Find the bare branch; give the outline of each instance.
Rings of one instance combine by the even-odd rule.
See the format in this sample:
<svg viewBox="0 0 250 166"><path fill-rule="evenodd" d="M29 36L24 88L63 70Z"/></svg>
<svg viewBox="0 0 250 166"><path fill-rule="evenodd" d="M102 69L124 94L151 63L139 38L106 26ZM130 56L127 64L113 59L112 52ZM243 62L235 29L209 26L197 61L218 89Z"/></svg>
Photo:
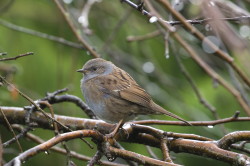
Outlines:
<svg viewBox="0 0 250 166"><path fill-rule="evenodd" d="M244 15L232 17L220 18L211 18L201 19L189 20L185 20L186 23L189 23L194 25L197 24L204 24L208 22L215 21L215 20L226 21L241 22L250 21L250 16L245 13L244 14ZM135 4L129 0L121 0L121 2L124 2L131 6L132 8L136 9L144 15L149 16L147 17L152 17L153 15L147 11L143 9L144 10L139 10L138 5ZM178 25L182 25L184 24L183 21L169 21L163 20L168 24L169 24L173 26ZM219 5L223 5L224 1L223 3L217 1L216 3ZM231 11L231 9L227 10L230 11ZM224 6L226 6L225 4Z"/></svg>
<svg viewBox="0 0 250 166"><path fill-rule="evenodd" d="M70 131L72 131L71 129L64 125L59 122L48 115L47 115L45 111L38 106L32 99L18 89L12 84L10 83L4 78L0 75L0 81L2 80L3 82L10 86L14 89L23 97L32 104L34 105L37 110L41 112L44 116L50 120L52 120L52 121L57 123L64 128Z"/></svg>
<svg viewBox="0 0 250 166"><path fill-rule="evenodd" d="M59 37L51 35L37 31L23 27L13 24L2 19L0 19L0 24L8 28L16 31L25 33L31 35L46 39L57 42L61 44L62 44L72 47L80 49L85 49L80 44L69 41L61 37Z"/></svg>
<svg viewBox="0 0 250 166"><path fill-rule="evenodd" d="M250 81L248 77L240 70L238 66L235 65L234 60L234 59L227 54L221 50L213 43L209 40L206 40L206 43L213 49L214 49L217 56L222 59L230 65L239 75L250 88ZM160 0L156 0L160 3L175 16L178 20L180 20L187 29L194 35L199 39L202 41L204 41L205 37L200 31L190 24L191 23L186 22L186 19L178 12L172 8L168 1ZM248 114L250 114L250 110L248 108L249 112Z"/></svg>
<svg viewBox="0 0 250 166"><path fill-rule="evenodd" d="M139 143L156 147L159 147L161 138L165 135L167 136L169 143L169 150L177 152L184 152L198 155L202 155L206 154L206 156L219 160L231 163L235 163L236 161L239 165L243 165L235 158L241 157L244 164L250 159L244 155L220 149L217 145L215 141L204 137L198 136L191 134L187 134L173 133L165 132L161 130L146 126L129 124L125 124L123 130L119 130L119 137L116 139L132 142ZM86 129L94 129L99 131L103 133L108 133L113 130L115 126L103 122L98 120L92 120L68 117L55 115L55 118L62 123L66 123L68 125L72 125L76 129L80 127L87 130L76 131L79 132L92 133L92 136L97 134L96 131ZM113 155L138 162L152 162L156 161L150 158L141 156L141 160L139 161L138 156L134 153L119 149L114 149L108 145L107 147ZM35 118L38 125L42 125L41 118L37 119L36 117L39 117L39 115L32 115L31 118L33 121ZM5 107L1 107L2 110L6 112L6 116L9 117L11 116L11 111ZM14 114L16 115L14 118L20 121L19 115L22 111L20 109ZM44 116L47 126L42 126L52 130L54 128L49 124ZM78 138L79 134L78 133L76 137L72 136L65 136L65 139L72 138ZM46 147L50 149L50 145L53 146L51 143L55 143L54 140ZM9 119L10 123L13 121L13 117ZM64 139L60 139L57 141L65 141ZM34 114L42 114L37 112ZM70 119L74 120L71 123ZM40 153L40 150L36 151ZM132 159L131 156L135 156ZM229 144L234 143L233 141ZM127 140L128 134L129 138ZM240 140L245 140L241 138ZM245 137L247 140L249 139ZM21 161L20 159L17 160Z"/></svg>
<svg viewBox="0 0 250 166"><path fill-rule="evenodd" d="M27 128L20 130L19 129L20 132L17 136L13 138L8 141L7 141L1 145L3 145L3 147L6 147L13 143L21 138L26 136L27 133L31 130L33 129L31 127L27 127ZM12 124L12 128L14 128L15 128L15 126L13 127L13 126Z"/></svg>
<svg viewBox="0 0 250 166"><path fill-rule="evenodd" d="M156 154L155 154L150 146L146 146L146 148L151 157L158 160L159 159Z"/></svg>
<svg viewBox="0 0 250 166"><path fill-rule="evenodd" d="M1 108L0 107L0 111L4 119L4 120L6 123L9 129L13 135L15 140L16 140L16 141L18 145L18 149L19 147L20 152L24 152L23 151L22 147L14 131L7 118Z"/></svg>
<svg viewBox="0 0 250 166"><path fill-rule="evenodd" d="M148 165L161 166L181 166L177 164L167 163L169 162L164 162L159 160L153 159L143 155L138 154L133 152L120 149L114 148L115 147L110 147L110 151L116 156L118 156L125 159L130 160L132 160L144 165Z"/></svg>
<svg viewBox="0 0 250 166"><path fill-rule="evenodd" d="M243 21L250 21L250 16L241 16L237 17L223 18L210 18L202 19L188 20L184 21L186 22L194 25L197 24L203 24L217 20L220 21L232 21L238 23L236 22ZM170 25L174 26L175 25L180 25L184 24L180 21L167 21Z"/></svg>
<svg viewBox="0 0 250 166"><path fill-rule="evenodd" d="M91 157L85 156L74 151L72 151L71 150L70 155L73 157L79 160L88 161L92 160L91 159ZM39 144L41 144L45 142L45 141L40 138L39 137L32 134L31 133L27 133L26 136L29 140L31 140L36 143ZM50 148L50 150L61 154L65 154L67 153L65 149L55 146L54 146ZM124 166L126 165L116 163L112 163L107 161L99 161L100 164L106 166ZM21 132L23 130L21 126L17 125L13 125L13 128L19 130Z"/></svg>
<svg viewBox="0 0 250 166"><path fill-rule="evenodd" d="M58 90L54 92L50 93L48 93L47 92L46 97L45 97L41 99L42 101L46 100L47 101L51 104L59 103L64 102L71 102L75 104L83 110L89 117L93 119L97 119L95 115L94 115L92 111L79 97L71 95L65 94L67 95L61 95L59 96L58 94L62 93L67 91L68 89L65 88L65 89Z"/></svg>
<svg viewBox="0 0 250 166"><path fill-rule="evenodd" d="M27 160L33 156L43 151L47 151L48 150L55 145L63 141L67 141L72 139L86 137L91 137L97 140L101 140L102 141L103 139L102 134L101 136L98 132L91 130L78 130L80 131L76 131L58 135L58 136L51 139L30 149L22 153L6 164L6 166L9 166L15 164L16 162L18 163L22 163L22 162Z"/></svg>
<svg viewBox="0 0 250 166"><path fill-rule="evenodd" d="M250 141L250 131L235 131L237 132L233 132L226 135L218 141L218 145L220 148L227 149L234 143L241 141Z"/></svg>
<svg viewBox="0 0 250 166"><path fill-rule="evenodd" d="M150 33L146 34L142 36L128 36L126 40L129 42L138 41L140 41L152 38L160 35L161 33L161 31L157 30L155 31L154 31Z"/></svg>
<svg viewBox="0 0 250 166"><path fill-rule="evenodd" d="M72 21L70 17L70 14L67 12L59 1L60 0L54 0L55 3L60 11L64 17L66 21L77 38L86 49L92 56L96 58L99 57L98 53L96 52L94 48L89 45L86 40L82 37L80 32L82 31L78 31L76 27Z"/></svg>
<svg viewBox="0 0 250 166"><path fill-rule="evenodd" d="M216 80L230 92L237 100L246 113L250 116L250 108L241 95L240 92L228 83L209 66L202 60L194 50L188 43L184 41L178 33L176 33L175 28L174 28L161 19L162 18L157 11L154 10L153 12L156 17L158 18L158 22L168 31L172 33L172 38L173 36L190 55L196 62L198 64L215 80ZM160 0L156 0L158 1L173 14L173 16L177 17L183 23L185 27L191 31L195 36L201 40L205 38L203 34L190 24L185 22L185 20L183 16L179 13L175 11L167 1ZM235 71L239 74L246 83L250 86L250 81L240 70L233 62L233 58L223 52L215 46L212 42L208 40L207 43L212 49L217 50L216 52L219 57L220 57L232 66ZM152 15L147 12L146 12L145 16L152 17ZM128 2L128 0L122 1L130 4L133 2ZM134 5L137 10L138 7L135 3ZM145 0L145 3L148 3L148 0Z"/></svg>
<svg viewBox="0 0 250 166"><path fill-rule="evenodd" d="M19 58L31 55L35 54L33 52L29 52L27 53L21 54L15 57L8 58L4 58L0 59L0 61L6 61L11 60L15 60Z"/></svg>
<svg viewBox="0 0 250 166"><path fill-rule="evenodd" d="M219 124L230 123L228 122L250 121L250 117L237 117L239 118L229 117L231 118L217 119L219 120L207 121L195 121L191 122L189 121L190 124L192 124L192 126L214 126ZM172 121L156 120L141 120L139 121L134 121L134 123L144 125L167 125L165 124L172 125L180 125L187 126L181 122L176 121Z"/></svg>
<svg viewBox="0 0 250 166"><path fill-rule="evenodd" d="M170 142L170 147L169 145L170 150L181 152L186 152L199 155L200 156L206 156L212 158L217 158L217 160L223 161L227 162L231 164L234 163L238 165L244 166L248 164L250 162L250 158L248 156L241 154L225 150L222 149L217 146L215 142L211 142L205 141L207 142L198 141L194 141L186 139L172 139L174 140Z"/></svg>
<svg viewBox="0 0 250 166"><path fill-rule="evenodd" d="M89 162L87 166L94 166L94 165L99 163L99 161L103 155L103 153L99 150L97 150L96 154L94 156Z"/></svg>
<svg viewBox="0 0 250 166"><path fill-rule="evenodd" d="M99 131L102 130L102 132L107 133L111 132L115 127L115 125L106 123L100 120L87 119L81 118L71 117L59 115L55 115L55 119L63 124L75 129L85 129L85 125L89 127L89 129L97 128ZM10 123L18 123L25 124L25 121L26 111L24 108L16 107L5 107L1 106L2 111L4 112ZM228 117L230 118L218 119L220 120L206 121L196 121L192 122L188 121L193 125L191 126L214 126L220 124L232 122L248 122L250 121L250 117L237 117L239 118L232 117ZM174 121L154 120L142 120L140 121L133 121L134 124L149 125L171 125L186 126L186 124L182 122L178 121ZM38 112L34 112L31 116L31 120L41 126L45 128L51 129L51 125L49 125L46 117L42 116L42 114ZM60 131L64 129L59 126ZM11 116L14 114L16 117ZM37 117L41 117L38 120ZM0 118L4 118L2 117L0 116Z"/></svg>
<svg viewBox="0 0 250 166"><path fill-rule="evenodd" d="M173 163L173 162L170 156L169 151L167 144L167 138L165 137L164 136L161 140L161 144L160 145L163 155L163 160L168 162Z"/></svg>
<svg viewBox="0 0 250 166"><path fill-rule="evenodd" d="M95 129L105 134L110 132L115 128L115 124L110 124L103 122L105 121L97 120L80 118L64 116L59 115L55 115L55 119L62 124L68 127L69 128L77 130L86 129ZM11 124L24 124L25 126L25 119L27 111L23 108L17 107L2 107L3 106L0 107L5 114ZM48 129L54 129L43 114L37 111L32 113L30 118L31 122L38 124L37 125L33 127L40 127ZM60 125L58 126L59 130L68 131L68 130ZM0 114L0 119L2 120L3 118ZM15 117L12 115L15 114Z"/></svg>

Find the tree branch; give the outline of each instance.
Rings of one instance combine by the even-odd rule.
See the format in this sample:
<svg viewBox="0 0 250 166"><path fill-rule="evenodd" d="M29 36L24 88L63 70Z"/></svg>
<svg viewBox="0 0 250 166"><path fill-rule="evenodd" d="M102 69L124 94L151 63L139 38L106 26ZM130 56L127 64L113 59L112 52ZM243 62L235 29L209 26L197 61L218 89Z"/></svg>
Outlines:
<svg viewBox="0 0 250 166"><path fill-rule="evenodd" d="M237 132L233 132L226 135L218 141L218 147L222 148L223 149L228 149L230 146L231 145L237 142L242 141L250 141L250 131L235 131Z"/></svg>
<svg viewBox="0 0 250 166"><path fill-rule="evenodd" d="M70 17L70 15L64 8L61 4L62 3L58 1L60 0L54 0L55 3L58 8L62 14L72 31L77 38L88 52L95 58L99 57L98 53L96 52L94 48L89 45L85 39L84 40L81 34L81 31L78 31L75 25L72 21Z"/></svg>
<svg viewBox="0 0 250 166"><path fill-rule="evenodd" d="M31 55L33 55L33 52L26 52L28 53L21 54L17 56L9 58L4 58L0 59L0 61L6 61L11 60L15 60L19 58Z"/></svg>
<svg viewBox="0 0 250 166"><path fill-rule="evenodd" d="M43 151L49 150L50 148L59 143L63 141L67 141L72 139L86 137L91 137L97 140L103 141L104 138L98 132L91 130L77 130L79 131L74 131L72 132L61 134L47 141L32 148L22 153L6 164L6 166L16 165L14 164L17 163L22 163L22 162L27 160L33 156Z"/></svg>
<svg viewBox="0 0 250 166"><path fill-rule="evenodd" d="M239 91L237 90L226 81L219 75L208 65L203 61L188 43L184 41L178 33L176 33L176 29L171 26L164 21L157 11L154 10L154 15L144 11L144 9L139 11L145 14L143 14L150 18L154 16L163 27L167 31L171 32L172 37L176 39L181 45L190 55L196 62L200 66L215 80L216 80L236 98L239 103L246 113L250 116L250 108L249 106L242 97ZM181 21L186 28L200 40L204 40L204 35L193 26L185 21L185 18L179 13L174 10L167 1L160 0L156 0L159 2L176 17ZM232 66L232 67L241 77L246 83L249 87L250 85L250 81L239 69L233 62L233 58L226 54L222 51L210 41L208 39L207 43L212 49L216 50L216 55L217 55ZM133 3L128 0L121 1L129 4ZM134 4L134 8L138 9L138 5ZM145 0L146 4L149 1Z"/></svg>
<svg viewBox="0 0 250 166"><path fill-rule="evenodd" d="M76 48L80 49L84 49L81 44L80 44L73 42L67 40L61 37L59 37L51 35L30 29L23 27L19 26L9 22L2 19L0 19L0 23L1 25L13 30L24 33L35 36L46 39L57 42L61 44Z"/></svg>
<svg viewBox="0 0 250 166"><path fill-rule="evenodd" d="M160 140L166 135L169 143L169 149L170 151L190 153L202 156L207 156L214 159L220 160L231 163L236 163L239 165L244 165L249 161L249 157L244 155L219 148L219 143L211 139L191 134L182 134L169 132L165 132L161 130L152 127L139 125L130 123L126 123L123 127L123 130L119 130L119 133L117 139L122 141L138 143L155 147L160 147ZM63 134L54 138L50 140L45 144L38 145L36 148L28 150L15 159L17 161L21 161L25 160L33 154L41 151L46 150L44 145L48 148L50 148L59 142L84 136L92 137L95 139L100 138L98 142L105 140L105 136L101 134L97 134L100 132L104 134L113 131L115 125L108 124L102 121L98 120L94 120L77 118L55 115L55 119L56 119L63 124L67 124L68 127L73 128L81 131L72 132L67 136ZM124 150L114 148L110 146L106 146L112 155L126 159L130 159L137 162L142 163L144 162L149 163L149 162L154 163L156 159L152 159L148 157ZM9 107L0 107L8 118L10 123L15 123L19 122L21 124L25 122L25 110L21 108ZM31 121L36 122L39 127L47 128L53 130L53 126L50 125L45 117L40 113L40 112L36 112L31 115ZM239 140L249 140L249 137L243 136L241 132L238 132L242 136L236 135ZM218 141L221 144L230 137L230 134ZM225 143L227 146L232 145L232 141L229 143ZM157 165L165 164L158 160L159 164ZM2 118L0 115L0 122L2 122ZM13 111L15 112L15 116L13 116ZM90 129L96 129L94 131ZM167 149L164 147L161 149ZM242 160L237 160L240 158Z"/></svg>

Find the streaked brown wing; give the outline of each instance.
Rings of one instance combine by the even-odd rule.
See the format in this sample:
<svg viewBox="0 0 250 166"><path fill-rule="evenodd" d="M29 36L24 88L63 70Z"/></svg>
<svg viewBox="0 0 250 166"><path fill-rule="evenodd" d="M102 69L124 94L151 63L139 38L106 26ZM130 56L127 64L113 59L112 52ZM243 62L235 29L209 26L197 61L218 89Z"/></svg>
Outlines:
<svg viewBox="0 0 250 166"><path fill-rule="evenodd" d="M145 90L141 88L138 84L132 84L132 86L130 88L120 91L120 94L121 98L125 99L131 102L141 105L145 107L150 107L150 104L151 98Z"/></svg>
<svg viewBox="0 0 250 166"><path fill-rule="evenodd" d="M113 73L107 76L100 77L99 81L101 85L104 89L102 90L106 93L109 93L113 95L129 101L136 104L146 107L150 107L151 98L149 94L137 84L135 80L127 73L121 69L120 68L116 68L113 72Z"/></svg>

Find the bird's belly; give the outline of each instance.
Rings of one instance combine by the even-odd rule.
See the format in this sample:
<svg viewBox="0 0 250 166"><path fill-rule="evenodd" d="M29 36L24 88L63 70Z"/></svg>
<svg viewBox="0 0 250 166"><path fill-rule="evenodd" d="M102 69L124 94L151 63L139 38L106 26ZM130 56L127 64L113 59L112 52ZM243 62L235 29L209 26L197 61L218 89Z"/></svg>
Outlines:
<svg viewBox="0 0 250 166"><path fill-rule="evenodd" d="M131 103L129 102L113 96L103 93L97 89L88 90L90 89L85 89L84 94L85 99L87 104L93 111L96 116L101 119L107 122L113 123L117 123L118 122L122 119L125 121L127 121L134 118L134 116L133 112L139 108L135 105L131 105Z"/></svg>

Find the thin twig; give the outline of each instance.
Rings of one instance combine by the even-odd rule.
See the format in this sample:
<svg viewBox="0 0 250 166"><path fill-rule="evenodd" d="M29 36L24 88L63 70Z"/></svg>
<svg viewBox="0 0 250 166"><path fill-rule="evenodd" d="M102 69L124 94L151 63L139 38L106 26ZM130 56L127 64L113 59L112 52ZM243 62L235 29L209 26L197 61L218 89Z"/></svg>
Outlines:
<svg viewBox="0 0 250 166"><path fill-rule="evenodd" d="M19 58L31 55L35 54L32 52L26 52L28 53L21 54L17 56L9 58L4 58L0 59L0 61L4 61L15 60Z"/></svg>
<svg viewBox="0 0 250 166"><path fill-rule="evenodd" d="M237 90L232 86L228 83L219 75L208 65L203 61L188 43L183 40L180 36L173 28L170 24L166 24L163 19L159 19L158 21L166 30L171 32L172 37L174 37L181 45L200 66L215 80L216 80L236 98L239 103L246 113L250 116L250 108L242 97L239 91ZM236 70L239 68L233 63L233 58L230 57L220 50L217 50L217 54L232 66L245 82L248 83L248 79L240 70ZM179 14L173 9L171 7L167 1L157 0L158 1L164 4L165 7L169 9L174 16L178 15L179 19L183 19L179 21L185 21L185 19ZM204 39L204 35L202 34L192 26L190 24L186 23L191 32L194 32L199 39ZM218 48L210 41L208 41L209 46L212 48ZM161 18L161 16L154 9L154 15L158 17L156 18ZM147 12L146 11L148 17L149 17L153 16ZM138 8L139 7L135 4L134 3L134 8ZM124 0L123 2L128 2L128 0ZM250 79L248 85L250 86ZM149 1L145 0L145 3ZM130 5L133 2L129 2ZM143 13L145 13L144 10Z"/></svg>
<svg viewBox="0 0 250 166"><path fill-rule="evenodd" d="M7 1L4 2L7 2L3 5L1 5L0 9L0 13L2 16L4 12L5 12L14 4L15 0L11 0ZM1 164L1 163L0 162L0 164Z"/></svg>
<svg viewBox="0 0 250 166"><path fill-rule="evenodd" d="M229 73L232 81L232 83L241 94L244 99L249 106L250 104L250 102L247 91L246 90L244 84L242 84L242 83L239 79L235 73L235 72L230 65L226 65L228 66Z"/></svg>
<svg viewBox="0 0 250 166"><path fill-rule="evenodd" d="M71 152L65 141L62 141L61 143L66 152L67 158L67 165L70 166L68 165L73 164L73 161L71 160L72 154L71 156Z"/></svg>
<svg viewBox="0 0 250 166"><path fill-rule="evenodd" d="M33 105L35 106L37 110L41 112L45 117L51 120L53 121L51 122L55 122L57 123L61 126L69 131L73 131L71 129L59 122L51 117L42 109L29 97L18 89L12 84L10 83L0 75L0 80L1 80L6 83L6 84L10 86L14 89L23 97Z"/></svg>
<svg viewBox="0 0 250 166"><path fill-rule="evenodd" d="M197 86L195 82L194 81L186 68L183 63L182 63L178 54L175 54L175 57L182 73L189 83L195 94L201 104L210 111L216 120L220 119L220 118L216 110L216 108L211 105L203 96ZM220 126L223 132L225 133L226 130L223 124L222 126Z"/></svg>
<svg viewBox="0 0 250 166"><path fill-rule="evenodd" d="M147 151L151 157L155 159L159 159L156 154L155 154L150 146L146 146Z"/></svg>
<svg viewBox="0 0 250 166"><path fill-rule="evenodd" d="M20 130L20 132L17 136L13 138L8 141L7 140L4 144L3 142L3 147L6 147L13 143L17 140L18 140L23 137L25 137L28 132L34 129L30 127L26 127L28 128L24 128L23 130ZM12 128L14 128L13 125Z"/></svg>
<svg viewBox="0 0 250 166"><path fill-rule="evenodd" d="M151 32L147 34L140 36L129 36L125 39L129 42L140 41L152 38L160 35L161 33L161 31L160 30L156 30L156 31Z"/></svg>
<svg viewBox="0 0 250 166"><path fill-rule="evenodd" d="M227 123L232 122L237 122L242 121L240 122L246 121L250 121L250 117L239 117L235 118L233 115L232 117L221 119L210 121L189 121L190 124L192 124L192 126L215 126L215 125ZM172 125L181 125L186 126L186 124L181 122L176 121L172 121L156 120L141 120L139 121L134 121L132 122L136 124L147 125L167 125L165 124Z"/></svg>
<svg viewBox="0 0 250 166"><path fill-rule="evenodd" d="M114 140L114 145L113 146L119 149L124 149L125 151L125 149L119 142L115 141ZM138 166L138 164L130 160L125 160L128 164L130 166Z"/></svg>
<svg viewBox="0 0 250 166"><path fill-rule="evenodd" d="M23 153L23 150L19 141L15 133L8 120L1 108L0 107L0 111L3 116L4 119L9 129L12 133L18 145L18 147L21 153L22 151Z"/></svg>
<svg viewBox="0 0 250 166"><path fill-rule="evenodd" d="M199 65L206 71L208 75L210 75L213 79L217 81L235 97L239 103L246 113L250 116L250 108L243 98L238 90L237 90L230 84L218 74L206 63L202 60L202 59L187 42L183 40L179 34L174 31L173 30L171 34L180 44L190 55L196 62ZM172 30L170 26L162 21L162 19L159 19L159 23L168 31L170 31ZM158 12L151 7L150 6L150 10L159 18L161 18L161 17ZM145 0L145 3L148 3L148 0ZM225 56L227 55L222 54ZM172 9L171 6L170 8ZM201 35L203 35L202 33ZM221 50L220 52L222 52ZM199 33L200 35L200 32Z"/></svg>
<svg viewBox="0 0 250 166"><path fill-rule="evenodd" d="M89 162L87 166L94 166L94 165L99 163L100 160L103 155L103 153L99 150L98 149L94 156Z"/></svg>
<svg viewBox="0 0 250 166"><path fill-rule="evenodd" d="M41 106L41 104L45 105L49 108L51 115L52 118L55 119L53 107L50 105L52 104L50 104L46 101L40 101L38 102ZM54 129L55 135L55 136L59 134L59 129L56 122L54 120L53 122L53 126L55 130Z"/></svg>
<svg viewBox="0 0 250 166"><path fill-rule="evenodd" d="M235 22L239 21L243 21L247 20L250 21L250 16L241 16L237 17L223 18L211 18L201 19L189 20L185 20L185 22L195 25L193 24L204 24L208 22L220 20L221 21L231 21ZM174 26L175 25L180 25L184 24L180 21L167 21L170 25Z"/></svg>
<svg viewBox="0 0 250 166"><path fill-rule="evenodd" d="M205 107L210 110L216 119L219 119L218 115L216 111L216 108L214 107L203 97L194 81L191 77L185 66L183 65L178 54L176 54L175 57L177 61L177 63L179 66L181 71L189 83L197 97L201 104Z"/></svg>
<svg viewBox="0 0 250 166"><path fill-rule="evenodd" d="M250 108L243 98L238 90L237 90L230 84L218 74L207 64L202 60L189 44L182 39L177 33L174 33L175 38L186 50L196 62L197 63L206 71L208 75L209 75L215 80L219 83L234 96L245 112L250 116Z"/></svg>
<svg viewBox="0 0 250 166"><path fill-rule="evenodd" d="M129 9L125 12L121 18L117 23L113 29L112 31L111 29L111 33L104 42L104 43L101 49L100 50L100 51L104 51L107 50L107 46L111 45L112 43L112 42L117 35L116 35L121 29L121 28L128 19L132 12L131 11L132 9L131 8Z"/></svg>
<svg viewBox="0 0 250 166"><path fill-rule="evenodd" d="M157 0L158 2L162 4L163 8L164 7L172 13L174 17L181 21L183 24L191 33L192 34L202 41L206 41L206 45L207 43L214 51L215 49L215 55L222 59L230 65L238 74L246 84L250 87L250 80L242 70L234 63L234 59L217 47L214 43L209 40L204 40L205 38L205 36L196 28L186 21L186 19L181 14L171 7L170 3L168 1L162 0ZM250 116L250 111L249 114Z"/></svg>
<svg viewBox="0 0 250 166"><path fill-rule="evenodd" d="M13 24L2 19L0 19L0 24L10 29L20 32L35 36L46 39L57 42L61 44L76 48L80 49L84 49L81 44L80 44L73 42L67 40L61 37L59 37L51 35L41 32L30 29Z"/></svg>
<svg viewBox="0 0 250 166"><path fill-rule="evenodd" d="M173 162L169 154L169 150L167 144L167 137L163 137L161 140L160 145L163 155L163 160L168 162L173 163Z"/></svg>
<svg viewBox="0 0 250 166"><path fill-rule="evenodd" d="M84 39L83 38L80 29L79 31L73 22L71 17L70 19L70 14L67 12L59 1L60 0L54 0L55 3L58 8L62 14L66 21L77 38L86 49L92 56L96 58L100 56L98 54L92 46L90 46L88 42Z"/></svg>
<svg viewBox="0 0 250 166"><path fill-rule="evenodd" d="M209 22L218 20L225 21L235 21L233 22L248 20L248 21L250 20L250 16L240 16L236 17L222 18L211 18L201 19L189 20L185 20L186 23L195 24L193 25L198 24L203 24ZM147 17L152 17L153 15L147 11L143 9L144 10L139 10L137 5L129 0L121 0L121 2L125 2L126 3L132 7L136 9L144 15L149 16ZM183 21L168 21L164 20L164 22L171 25L172 26L178 25L182 25L184 24Z"/></svg>

